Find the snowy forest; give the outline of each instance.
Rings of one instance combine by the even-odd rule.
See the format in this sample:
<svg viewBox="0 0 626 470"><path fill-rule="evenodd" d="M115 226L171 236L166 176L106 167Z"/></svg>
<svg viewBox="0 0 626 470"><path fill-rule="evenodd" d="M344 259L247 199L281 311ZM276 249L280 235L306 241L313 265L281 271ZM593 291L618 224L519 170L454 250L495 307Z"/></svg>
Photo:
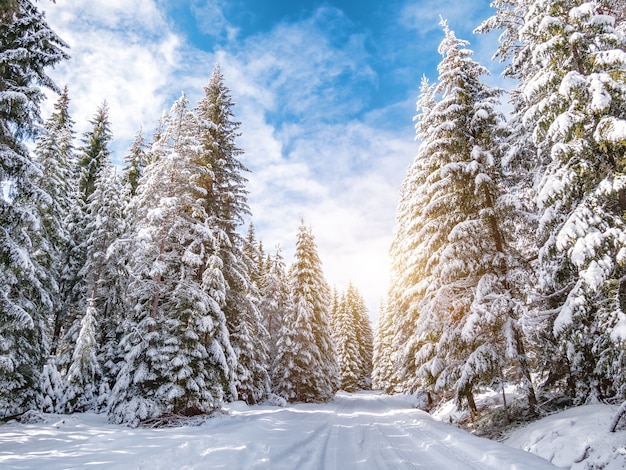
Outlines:
<svg viewBox="0 0 626 470"><path fill-rule="evenodd" d="M252 223L242 236L243 221L249 216L243 151L236 146L239 124L235 119L231 94L217 65L199 102L192 106L183 94L161 118L149 143L139 131L120 171L114 166L109 144L112 139L106 102L94 113L90 130L77 140L69 110L69 88L59 90L44 70L67 58L66 45L47 25L43 16L29 0L2 2L0 39L1 179L4 191L0 213L2 223L0 291L0 414L5 418L31 410L66 413L90 411L107 412L113 422L133 425L173 414L186 416L209 413L230 401L328 401L339 388L349 391L370 387L373 335L363 298L354 285L342 293L326 284L311 227L300 224L293 263L287 270L279 248L268 254L256 239ZM60 93L52 114L44 122L39 116L44 86Z"/></svg>
<svg viewBox="0 0 626 470"><path fill-rule="evenodd" d="M432 403L455 396L459 406L477 412L474 395L483 387L499 390L514 384L525 393L528 415L537 414L543 397L556 396L570 404L626 400L626 226L626 6L623 0L493 0L494 15L477 28L477 33L501 32L496 56L506 64L504 74L516 83L510 92L485 84L488 69L474 60L468 41L458 38L443 19L437 81L422 80L415 121L419 149L401 187L391 254L391 283L373 332L363 298L354 285L341 292L327 284L311 227L300 221L293 261L288 266L279 248L269 254L257 239L247 201L245 152L236 145L240 127L231 93L219 66L214 67L201 99L192 105L183 93L161 117L155 116L155 132L148 138L140 129L126 156L113 156L109 148L112 137L106 101L94 112L90 130L77 137L69 110L71 84L61 90L45 70L69 58L66 46L31 0L0 1L0 222L0 419L9 419L30 410L60 413L91 411L107 413L111 422L133 426L177 415L208 414L237 399L249 404L331 401L336 392L376 388L388 393L424 393ZM40 116L45 88L59 93L50 117Z"/></svg>

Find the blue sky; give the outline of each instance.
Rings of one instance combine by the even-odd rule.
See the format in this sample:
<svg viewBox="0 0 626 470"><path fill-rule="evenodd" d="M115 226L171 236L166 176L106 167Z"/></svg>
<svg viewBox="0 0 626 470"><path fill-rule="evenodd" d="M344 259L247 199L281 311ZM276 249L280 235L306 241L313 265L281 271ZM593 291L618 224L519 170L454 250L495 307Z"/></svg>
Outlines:
<svg viewBox="0 0 626 470"><path fill-rule="evenodd" d="M401 182L417 150L413 119L422 74L435 81L440 58L436 49L443 36L438 17L444 16L457 36L469 40L476 59L493 71L492 83L502 86L499 64L490 61L497 44L497 35L474 36L471 31L491 14L488 0L362 0L358 1L260 0L60 0L38 3L52 28L69 44L72 58L50 73L60 86L69 85L72 115L79 133L85 131L97 107L106 99L112 125L114 158L120 164L139 127L149 139L161 113L184 91L193 104L198 100L215 64L219 63L236 105L234 112L242 124L239 145L245 152L243 161L252 171L248 176L249 202L257 234L269 252L280 243L287 263L291 263L297 228L302 217L312 226L328 281L342 290L351 280L364 296L373 318L388 286L388 254ZM55 100L52 96L43 109L45 118Z"/></svg>

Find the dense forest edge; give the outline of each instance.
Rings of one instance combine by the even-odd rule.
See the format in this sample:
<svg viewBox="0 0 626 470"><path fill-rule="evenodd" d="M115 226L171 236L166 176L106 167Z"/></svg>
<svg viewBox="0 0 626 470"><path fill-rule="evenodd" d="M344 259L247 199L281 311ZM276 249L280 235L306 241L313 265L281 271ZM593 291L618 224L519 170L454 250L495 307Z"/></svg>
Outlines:
<svg viewBox="0 0 626 470"><path fill-rule="evenodd" d="M380 389L387 393L412 393L423 397L423 409L431 410L450 398L469 411L468 427L483 429L532 419L562 407L594 402L619 403L626 399L626 229L624 225L626 199L626 15L623 0L493 0L494 15L477 27L477 33L502 32L495 56L506 64L504 74L516 82L509 92L485 84L488 69L474 60L468 44L443 21L437 81L422 80L415 121L419 150L402 183L391 252L392 267L389 293L380 306L376 328L372 330L363 298L354 285L342 291L327 285L311 227L300 221L293 263L286 265L279 246L269 254L256 236L247 201L246 172L233 99L219 65L215 66L199 101L192 105L184 93L158 121L149 139L140 129L119 170L108 147L112 139L106 101L94 112L90 129L77 139L69 110L70 86L60 89L45 72L68 58L67 45L47 24L43 14L31 0L1 0L0 5L0 213L0 418L7 420L31 411L62 413L92 411L107 413L111 422L133 426L184 416L208 414L235 400L254 403L329 402L338 390ZM486 389L503 392L513 386L525 399L479 410L474 396ZM40 112L44 88L59 93L53 112L45 121ZM626 409L622 406L611 427L616 430Z"/></svg>

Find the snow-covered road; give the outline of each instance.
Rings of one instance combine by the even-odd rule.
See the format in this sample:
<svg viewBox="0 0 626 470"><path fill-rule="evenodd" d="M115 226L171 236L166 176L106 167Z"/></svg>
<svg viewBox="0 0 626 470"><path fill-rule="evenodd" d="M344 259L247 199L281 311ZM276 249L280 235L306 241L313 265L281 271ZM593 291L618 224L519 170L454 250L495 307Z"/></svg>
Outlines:
<svg viewBox="0 0 626 470"><path fill-rule="evenodd" d="M340 393L333 402L321 405L306 404L284 407L231 405L228 415L212 418L201 426L167 429L133 429L107 424L105 415L81 414L65 417L49 417L48 423L26 425L15 423L0 426L0 469L64 469L68 468L137 469L295 469L348 470L353 468L370 469L538 469L556 468L543 459L489 440L478 438L448 424L435 421L427 414L413 408L411 398L405 396L391 397L369 392L354 394Z"/></svg>

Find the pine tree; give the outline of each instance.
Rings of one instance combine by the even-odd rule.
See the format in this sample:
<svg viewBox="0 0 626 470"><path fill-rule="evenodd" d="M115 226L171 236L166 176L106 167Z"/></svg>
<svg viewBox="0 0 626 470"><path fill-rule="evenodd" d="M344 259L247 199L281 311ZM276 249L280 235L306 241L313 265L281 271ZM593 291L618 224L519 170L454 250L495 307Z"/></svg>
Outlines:
<svg viewBox="0 0 626 470"><path fill-rule="evenodd" d="M335 309L332 335L337 354L337 360L339 371L340 388L345 391L349 392L353 392L357 390L360 376L360 369L359 346L356 336L356 324L349 300L348 300L345 291L339 298Z"/></svg>
<svg viewBox="0 0 626 470"><path fill-rule="evenodd" d="M44 283L49 273L33 257L41 242L35 238L41 226L40 214L36 211L39 204L50 197L34 184L40 170L31 158L23 140L35 136L36 126L41 122L39 105L44 98L43 88L60 91L47 75L45 69L68 57L64 50L67 46L47 25L41 12L28 0L3 2L0 8L0 184L10 186L8 197L0 197L0 316L0 408L4 415L20 412L34 405L41 371L46 361L45 320L44 310L51 307L51 299Z"/></svg>
<svg viewBox="0 0 626 470"><path fill-rule="evenodd" d="M289 271L291 296L294 307L284 317L277 344L278 351L274 369L274 381L276 393L289 401L315 402L331 400L338 385L338 368L329 323L330 289L324 278L322 268L314 238L310 229L302 222L298 233L294 261Z"/></svg>
<svg viewBox="0 0 626 470"><path fill-rule="evenodd" d="M139 182L148 163L147 158L145 141L142 130L139 130L136 135L128 154L125 158L126 165L124 168L123 178L124 182L129 188L131 197L135 195Z"/></svg>
<svg viewBox="0 0 626 470"><path fill-rule="evenodd" d="M236 146L240 123L234 120L233 102L219 66L216 66L204 90L205 94L194 109L199 123L198 136L202 149L200 160L211 172L210 177L202 182L205 191L204 198L208 213L212 215L220 235L223 275L227 286L224 310L227 320L231 343L237 355L237 390L239 397L249 403L255 403L268 393L270 388L269 363L267 352L267 333L263 327L259 310L255 301L259 296L250 274L254 262L245 253L246 242L237 231L249 211L247 203L246 179L244 175L248 170L239 159L244 152Z"/></svg>
<svg viewBox="0 0 626 470"><path fill-rule="evenodd" d="M121 327L126 308L125 301L128 278L128 267L129 261L128 242L122 238L128 235L128 228L126 220L126 211L128 203L128 188L124 186L114 167L105 163L97 177L94 191L89 198L86 212L88 221L85 228L85 240L80 247L85 256L86 262L79 272L81 280L80 293L80 305L93 304L95 318L99 328L96 336L98 359L103 376L98 405L102 405L117 375L119 358L117 348L122 331Z"/></svg>
<svg viewBox="0 0 626 470"><path fill-rule="evenodd" d="M95 189L95 185L97 177L102 167L110 161L110 151L108 146L112 138L108 114L108 108L106 102L104 102L96 111L95 115L90 121L92 128L83 134L83 145L79 148L78 155L78 163L80 171L79 189L84 201L86 202Z"/></svg>
<svg viewBox="0 0 626 470"><path fill-rule="evenodd" d="M39 209L41 216L41 237L42 245L37 252L37 260L48 271L47 284L52 294L52 306L48 320L50 324L51 352L55 355L58 339L58 330L66 314L61 295L63 273L66 268L67 254L72 248L71 234L68 225L69 217L76 198L75 161L73 150L73 122L69 114L69 96L67 86L61 94L50 117L45 123L34 150L34 155L42 170L36 179L36 185L50 197L43 201Z"/></svg>
<svg viewBox="0 0 626 470"><path fill-rule="evenodd" d="M592 397L601 399L626 393L626 377L623 373L625 361L620 320L625 318L621 292L625 290L624 269L626 234L623 217L626 207L624 169L624 152L626 148L626 103L624 95L626 60L626 38L616 30L616 13L613 2L550 1L538 0L530 5L518 37L529 51L524 60L535 73L521 77L522 107L526 124L545 169L537 185L538 205L540 210L538 276L540 299L540 316L549 319L555 339L569 366L569 384L578 401L584 401Z"/></svg>
<svg viewBox="0 0 626 470"><path fill-rule="evenodd" d="M283 319L287 313L292 310L292 306L285 264L282 255L280 247L278 246L274 255L270 258L269 269L264 277L263 284L264 286L261 292L261 301L259 307L263 321L263 325L269 336L268 352L270 358L276 358L277 352L277 341L279 336L279 332L283 324Z"/></svg>
<svg viewBox="0 0 626 470"><path fill-rule="evenodd" d="M536 402L518 322L524 306L518 298L517 278L524 278L517 254L509 248L506 214L513 209L500 197L500 148L498 138L501 134L500 117L495 109L501 92L482 83L479 78L488 71L473 60L466 41L459 40L443 21L445 37L438 50L444 57L438 68L440 100L433 103L431 90L427 86L420 103L425 103L417 128L422 141L419 153L408 175L421 183L410 189L416 200L404 204L415 209L411 223L415 242L404 240L404 244L415 243L416 248L406 256L413 257L414 273L412 293L419 301L408 305L407 318L412 319L415 312L419 312L414 330L404 352L415 367L416 382L404 384L413 390L421 385L436 391L455 389L459 403L466 400L471 410L476 411L473 395L474 387L504 380L521 381L527 392L530 410L534 411ZM511 375L503 378L503 369L514 367Z"/></svg>
<svg viewBox="0 0 626 470"><path fill-rule="evenodd" d="M40 401L38 408L45 413L56 413L63 412L63 399L64 385L63 380L54 362L54 358L50 359L43 369L40 380L40 387L41 392Z"/></svg>
<svg viewBox="0 0 626 470"><path fill-rule="evenodd" d="M97 402L101 372L100 364L97 358L98 346L96 338L97 334L97 313L94 300L90 299L85 313L81 321L81 326L73 353L71 363L65 379L64 393L59 407L67 413L82 412L94 409Z"/></svg>
<svg viewBox="0 0 626 470"><path fill-rule="evenodd" d="M87 307L85 302L89 299L85 294L83 280L80 273L87 261L85 247L87 242L89 218L88 207L91 196L95 190L98 176L103 168L111 163L109 145L112 138L106 103L102 103L91 120L92 128L83 134L82 145L77 151L77 164L76 168L77 192L67 223L70 234L70 245L67 250L64 270L61 275L60 293L63 315L57 318L53 333L54 343L58 342L56 353L58 357L57 364L62 375L67 373L82 316Z"/></svg>
<svg viewBox="0 0 626 470"><path fill-rule="evenodd" d="M346 292L346 299L349 310L354 318L355 328L355 339L358 346L358 381L357 385L359 389L372 389L373 349L373 332L364 299L356 287L351 282Z"/></svg>
<svg viewBox="0 0 626 470"><path fill-rule="evenodd" d="M372 388L377 389L389 394L399 391L398 378L395 372L394 361L392 357L398 352L393 349L393 338L394 336L393 317L383 301L382 301L379 307L374 337L372 383Z"/></svg>
<svg viewBox="0 0 626 470"><path fill-rule="evenodd" d="M130 316L121 345L125 355L109 403L109 413L113 421L137 425L143 420L159 417L165 413L193 414L209 412L235 395L237 357L230 344L224 311L227 285L222 274L223 266L220 254L223 241L215 227L214 217L207 213L203 197L206 193L203 185L210 175L210 170L200 159L195 116L188 109L188 103L184 95L174 105L164 120L164 127L151 152L159 156L147 167L138 189L133 212L137 220L129 300Z"/></svg>

